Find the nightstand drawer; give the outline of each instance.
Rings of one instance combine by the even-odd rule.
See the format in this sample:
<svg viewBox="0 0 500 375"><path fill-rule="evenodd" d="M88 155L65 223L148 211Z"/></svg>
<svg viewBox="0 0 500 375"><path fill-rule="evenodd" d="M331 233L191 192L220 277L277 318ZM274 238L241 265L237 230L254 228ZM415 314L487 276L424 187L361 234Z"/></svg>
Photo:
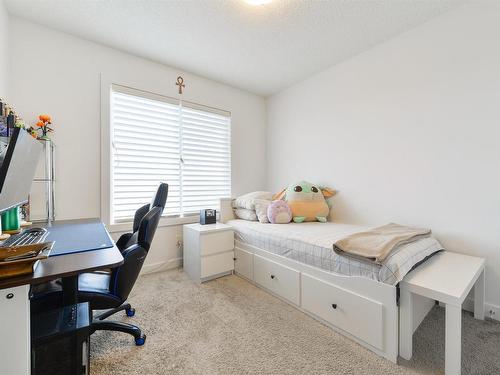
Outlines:
<svg viewBox="0 0 500 375"><path fill-rule="evenodd" d="M234 235L232 230L227 231L223 231L211 233L205 233L200 236L200 255L203 256L220 253L234 249Z"/></svg>
<svg viewBox="0 0 500 375"><path fill-rule="evenodd" d="M234 251L231 251L222 253L208 256L201 257L201 269L200 276L202 279L208 277L230 271L234 269Z"/></svg>

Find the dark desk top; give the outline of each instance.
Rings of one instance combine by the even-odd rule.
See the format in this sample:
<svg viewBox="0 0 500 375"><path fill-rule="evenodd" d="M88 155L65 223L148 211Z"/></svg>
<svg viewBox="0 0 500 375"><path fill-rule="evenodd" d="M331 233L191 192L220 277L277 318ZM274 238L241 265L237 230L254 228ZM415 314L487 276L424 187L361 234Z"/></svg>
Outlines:
<svg viewBox="0 0 500 375"><path fill-rule="evenodd" d="M57 221L49 226L45 225L48 231L48 235L44 241L54 241L54 245L50 254L50 257L95 250L114 247L114 243L102 222L98 219L80 219L78 220L73 220Z"/></svg>
<svg viewBox="0 0 500 375"><path fill-rule="evenodd" d="M0 280L0 289L8 288L28 284L37 284L61 278L101 269L113 268L123 264L123 258L118 248L115 246L107 248L99 248L101 244L96 242L96 250L74 253L52 257L41 261L33 274L10 278ZM67 220L59 222L54 222L54 225L64 224L70 230L73 225L78 226L78 224L87 223L91 221L100 221L97 219L85 219L81 220ZM57 241L57 237L52 239Z"/></svg>

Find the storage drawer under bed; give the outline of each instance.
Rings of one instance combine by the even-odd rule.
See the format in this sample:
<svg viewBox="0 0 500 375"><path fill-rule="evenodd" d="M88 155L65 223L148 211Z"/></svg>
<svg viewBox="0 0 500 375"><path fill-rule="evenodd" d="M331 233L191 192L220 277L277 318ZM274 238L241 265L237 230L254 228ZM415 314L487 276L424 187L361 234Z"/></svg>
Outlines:
<svg viewBox="0 0 500 375"><path fill-rule="evenodd" d="M300 272L272 261L266 259L258 255L254 255L254 267L253 271L254 281L269 290L297 305L300 305Z"/></svg>
<svg viewBox="0 0 500 375"><path fill-rule="evenodd" d="M383 349L383 305L380 303L329 283L320 280L312 276L302 273L302 284L301 288L302 300L302 308L308 311L329 323L351 334L378 349Z"/></svg>

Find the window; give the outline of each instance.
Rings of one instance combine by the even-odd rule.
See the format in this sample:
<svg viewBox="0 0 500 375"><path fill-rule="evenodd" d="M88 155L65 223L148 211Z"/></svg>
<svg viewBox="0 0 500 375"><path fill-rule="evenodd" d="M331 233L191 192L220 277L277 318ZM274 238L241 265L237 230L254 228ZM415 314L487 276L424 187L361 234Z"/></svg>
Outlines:
<svg viewBox="0 0 500 375"><path fill-rule="evenodd" d="M231 196L231 157L230 134L230 113L191 103L181 103L177 100L119 86L113 85L111 95L111 223L130 222L137 208L150 201L159 183L164 182L169 183L169 193L164 216L183 216L197 213L204 208L217 208L221 197Z"/></svg>

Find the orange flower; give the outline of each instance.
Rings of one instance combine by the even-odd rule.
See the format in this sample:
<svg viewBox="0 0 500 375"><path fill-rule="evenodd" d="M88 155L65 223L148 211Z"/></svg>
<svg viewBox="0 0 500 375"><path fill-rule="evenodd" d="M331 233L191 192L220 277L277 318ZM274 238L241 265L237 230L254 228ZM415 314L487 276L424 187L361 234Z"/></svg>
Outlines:
<svg viewBox="0 0 500 375"><path fill-rule="evenodd" d="M44 127L46 124L42 121L40 121L36 123L36 126L40 127Z"/></svg>
<svg viewBox="0 0 500 375"><path fill-rule="evenodd" d="M39 116L39 118L41 121L50 123L51 121L51 117L49 115L43 114Z"/></svg>

